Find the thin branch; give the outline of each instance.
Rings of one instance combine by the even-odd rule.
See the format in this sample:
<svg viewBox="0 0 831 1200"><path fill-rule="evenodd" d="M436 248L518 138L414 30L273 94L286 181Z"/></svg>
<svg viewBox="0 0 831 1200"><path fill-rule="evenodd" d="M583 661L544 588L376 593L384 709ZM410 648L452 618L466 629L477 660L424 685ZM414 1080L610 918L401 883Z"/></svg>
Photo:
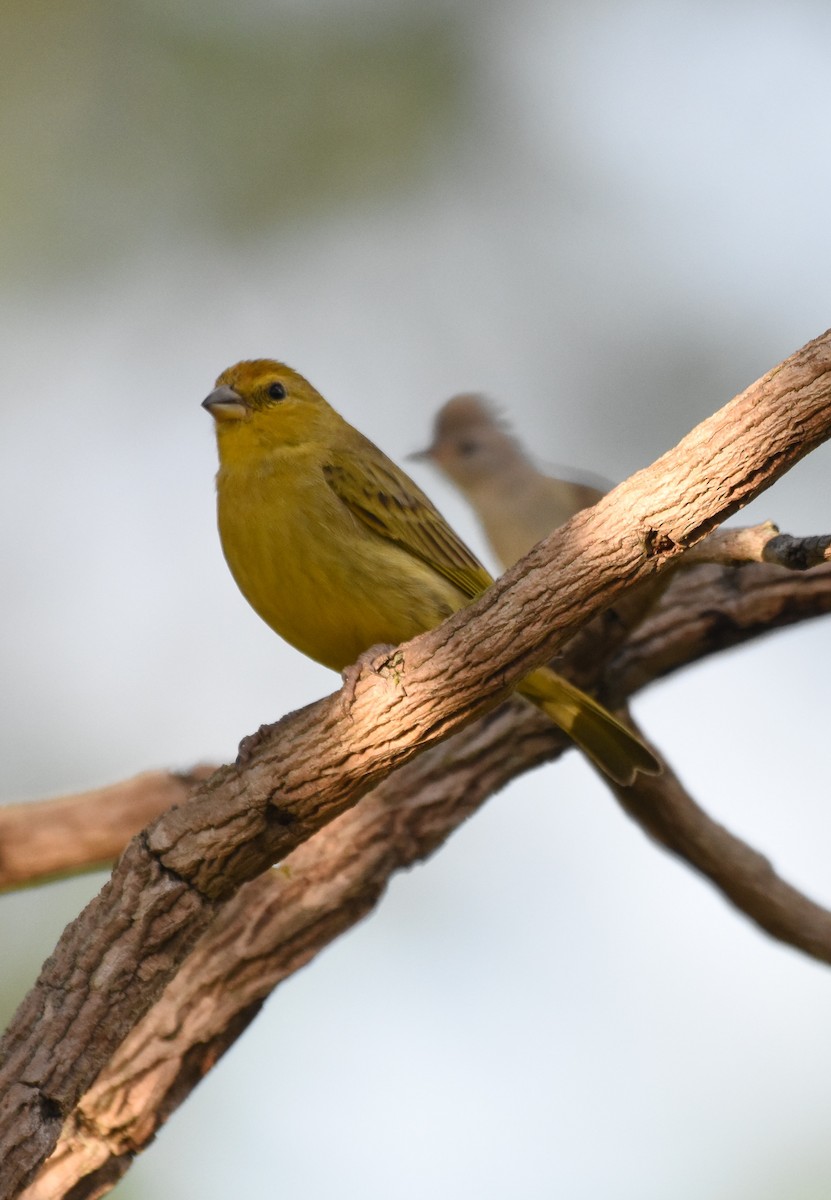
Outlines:
<svg viewBox="0 0 831 1200"><path fill-rule="evenodd" d="M217 768L199 765L186 773L147 771L131 779L88 792L41 801L10 805L0 808L0 892L80 871L111 864L130 838L162 812L189 797L194 783L206 780Z"/></svg>
<svg viewBox="0 0 831 1200"><path fill-rule="evenodd" d="M67 929L0 1046L0 1156L4 1164L0 1200L9 1200L31 1179L56 1142L62 1122L125 1037L154 1003L219 909L241 885L290 852L427 746L436 744L494 704L533 667L543 662L626 588L643 581L760 492L831 433L831 337L827 335L804 348L691 433L675 449L555 533L501 579L477 603L436 629L362 667L348 693L328 698L267 730L243 769L224 769L130 844L103 891Z"/></svg>
<svg viewBox="0 0 831 1200"><path fill-rule="evenodd" d="M831 535L800 537L780 533L779 528L770 521L757 526L740 528L732 527L716 530L688 551L681 562L732 565L754 562L777 565L792 571L804 571L831 560Z"/></svg>
<svg viewBox="0 0 831 1200"><path fill-rule="evenodd" d="M779 876L768 859L707 815L690 796L666 763L664 773L654 781L640 776L631 788L625 789L608 782L621 806L648 834L711 881L733 905L771 936L802 951L821 962L831 964L831 912L810 899Z"/></svg>
<svg viewBox="0 0 831 1200"><path fill-rule="evenodd" d="M727 572L717 567L700 566L674 581L660 605L618 650L609 667L609 678L613 681L606 698L617 705L643 686L703 658L804 620L831 613L831 563L799 575L774 567L750 564Z"/></svg>

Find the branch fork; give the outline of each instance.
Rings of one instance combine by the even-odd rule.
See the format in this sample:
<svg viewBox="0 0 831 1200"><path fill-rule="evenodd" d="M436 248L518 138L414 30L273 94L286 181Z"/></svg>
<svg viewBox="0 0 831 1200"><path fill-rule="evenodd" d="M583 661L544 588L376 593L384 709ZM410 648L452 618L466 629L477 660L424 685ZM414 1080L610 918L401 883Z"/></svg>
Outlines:
<svg viewBox="0 0 831 1200"><path fill-rule="evenodd" d="M522 767L550 758L565 745L556 730L513 698L494 712L507 690L637 585L653 581L685 554L717 553L721 532L702 539L831 434L831 333L812 342L694 430L674 449L547 538L473 605L396 651L392 676L388 650L345 689L264 729L241 763L193 784L183 804L164 812L128 845L104 890L66 930L0 1045L0 1200L66 1195L97 1195L93 1188L117 1176L112 1142L102 1133L94 1165L79 1165L81 1134L107 1125L94 1100L129 1077L129 1069L158 1039L166 1013L187 1011L188 989L234 960L235 950L259 931L270 940L273 963L221 1030L204 1031L202 1041L172 1057L157 1105L160 1120L249 1020L268 989L312 955L319 944L360 918L379 897L390 872L431 852L459 820ZM665 782L640 780L617 798L666 844L694 862L691 852L647 814L651 788L666 797ZM763 553L790 567L828 559L828 538L796 549L771 530L760 536ZM634 636L607 661L609 677L635 679L638 664ZM828 914L818 909L803 948L823 958L829 941ZM781 937L790 917L781 893L766 927ZM708 851L693 864L719 882L720 854ZM750 869L773 896L775 876L755 862ZM714 824L702 813L692 836L697 845ZM316 885L319 904L304 910L298 898ZM759 887L734 889L737 904L758 896ZM267 870L277 860L288 860L289 874ZM661 607L681 585L678 571ZM655 595L639 626L651 623ZM63 1128L61 1146L46 1164Z"/></svg>

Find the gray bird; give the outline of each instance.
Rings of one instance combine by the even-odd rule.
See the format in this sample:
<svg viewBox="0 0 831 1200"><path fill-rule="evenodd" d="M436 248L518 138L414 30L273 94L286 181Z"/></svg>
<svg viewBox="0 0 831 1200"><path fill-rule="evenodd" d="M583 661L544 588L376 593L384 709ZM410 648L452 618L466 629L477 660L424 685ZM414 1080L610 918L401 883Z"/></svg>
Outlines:
<svg viewBox="0 0 831 1200"><path fill-rule="evenodd" d="M435 419L432 444L410 458L431 461L441 469L464 494L479 518L491 547L504 568L519 560L539 541L579 511L596 503L604 493L595 486L549 476L538 470L516 438L512 436L490 402L480 394L467 393L454 396L439 410Z"/></svg>

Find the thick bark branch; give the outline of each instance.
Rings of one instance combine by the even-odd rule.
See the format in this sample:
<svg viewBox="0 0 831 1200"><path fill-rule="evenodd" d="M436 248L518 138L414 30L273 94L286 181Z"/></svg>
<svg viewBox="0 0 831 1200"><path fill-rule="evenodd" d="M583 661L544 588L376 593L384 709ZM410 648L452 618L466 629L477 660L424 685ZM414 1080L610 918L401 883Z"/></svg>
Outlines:
<svg viewBox="0 0 831 1200"><path fill-rule="evenodd" d="M633 631L627 630L624 644L603 640L603 629L594 624L587 630L590 655L572 642L558 661L558 669L570 676L579 675L581 685L593 691L601 689L616 707L649 683L706 656L786 626L831 612L831 564L807 574L773 567L684 570ZM201 765L184 774L149 771L134 778L82 794L0 807L0 891L42 882L58 876L113 863L131 837L173 804L187 800L194 783L209 778L217 768ZM764 529L778 541L782 536L798 546L801 560L803 546L827 539L795 539L771 533L772 526L730 532L729 558L725 541L717 544L715 561L737 562L743 546L756 545L756 558L743 561L766 561L768 540L756 535ZM712 543L723 531L716 531L700 545ZM732 541L734 533L742 535L739 544Z"/></svg>
<svg viewBox="0 0 831 1200"><path fill-rule="evenodd" d="M519 772L547 759L566 746L563 737L539 712L514 699L462 733L414 760L289 856L282 866L249 883L224 907L156 1005L126 1040L72 1115L55 1152L21 1200L51 1200L72 1193L75 1200L96 1196L101 1177L111 1182L127 1170L131 1161L256 1013L263 999L285 978L306 964L318 951L365 916L379 900L392 874L426 857L495 791Z"/></svg>
<svg viewBox="0 0 831 1200"><path fill-rule="evenodd" d="M548 538L472 607L437 629L363 667L346 694L328 698L267 730L244 768L220 771L181 807L165 814L127 848L109 883L65 933L3 1040L0 1073L0 1200L13 1197L32 1176L57 1139L62 1120L170 980L195 941L238 887L290 852L425 747L438 742L495 703L531 668L541 663L625 588L648 579L663 565L760 492L831 433L831 336L810 344L691 433L675 449Z"/></svg>
<svg viewBox="0 0 831 1200"><path fill-rule="evenodd" d="M491 794L519 772L556 754L564 745L558 732L536 712L515 700L403 768L361 802L295 851L282 866L246 886L221 912L157 1004L130 1035L67 1122L55 1152L20 1200L57 1200L71 1192L75 1200L97 1196L102 1182L120 1178L158 1129L250 1021L269 992L346 929L362 918L379 900L392 873L426 857ZM651 836L709 878L731 902L769 933L825 962L831 962L831 915L780 879L766 859L702 812L669 770L661 779L639 779L634 787L614 789L623 808Z"/></svg>

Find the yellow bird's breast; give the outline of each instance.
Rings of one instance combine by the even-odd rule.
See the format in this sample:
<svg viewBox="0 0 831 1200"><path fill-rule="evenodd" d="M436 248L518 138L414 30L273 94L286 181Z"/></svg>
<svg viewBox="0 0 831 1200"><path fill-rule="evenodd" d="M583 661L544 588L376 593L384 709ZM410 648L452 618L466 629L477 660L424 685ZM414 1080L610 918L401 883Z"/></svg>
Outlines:
<svg viewBox="0 0 831 1200"><path fill-rule="evenodd" d="M259 461L255 469L222 465L217 477L218 521L223 551L234 579L249 603L268 625L299 650L332 669L341 671L372 645L383 643L397 644L431 628L468 601L450 581L412 554L364 526L327 484L320 462L297 449Z"/></svg>

